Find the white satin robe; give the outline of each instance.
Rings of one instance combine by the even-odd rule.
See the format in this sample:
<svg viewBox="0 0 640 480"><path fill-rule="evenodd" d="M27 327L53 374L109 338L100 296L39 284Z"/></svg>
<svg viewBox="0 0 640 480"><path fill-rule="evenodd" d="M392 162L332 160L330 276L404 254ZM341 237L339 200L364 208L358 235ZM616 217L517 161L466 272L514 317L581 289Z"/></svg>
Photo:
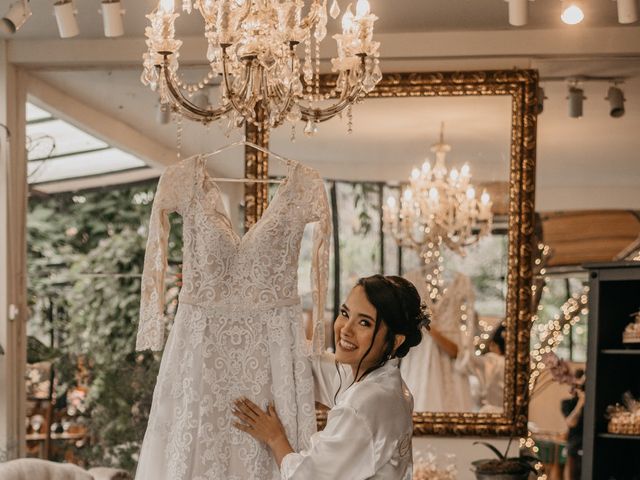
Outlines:
<svg viewBox="0 0 640 480"><path fill-rule="evenodd" d="M340 385L332 355L315 358L313 367L317 401L331 407L325 429L311 436L311 448L284 456L281 466L281 480L362 480L366 479L387 480L412 480L412 467L413 399L402 379L396 362L391 362L369 374L361 381L347 388L352 382L351 373L342 368L342 387L334 405L333 398Z"/></svg>

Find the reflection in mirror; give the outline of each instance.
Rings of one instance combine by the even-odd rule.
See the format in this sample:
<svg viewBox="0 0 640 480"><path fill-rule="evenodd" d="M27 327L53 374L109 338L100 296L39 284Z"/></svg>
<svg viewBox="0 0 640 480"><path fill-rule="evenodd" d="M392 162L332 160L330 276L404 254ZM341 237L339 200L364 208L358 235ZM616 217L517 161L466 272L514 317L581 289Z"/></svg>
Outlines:
<svg viewBox="0 0 640 480"><path fill-rule="evenodd" d="M424 332L423 342L401 361L402 374L414 396L416 412L499 412L503 411L505 351L506 284L508 251L507 223L511 128L511 95L492 96L387 98L373 99L358 106L353 113L353 132L346 142L343 124L335 121L320 125L321 135L300 137L292 144L286 132L271 132L271 149L315 167L325 179L334 214L334 240L339 247L333 249L333 298L327 305L339 305L359 277L377 273L405 276L415 284L432 315L431 330ZM420 194L432 208L409 215L409 209L420 210ZM327 313L327 333L337 312ZM276 175L283 173L272 162L269 173ZM404 201L411 186L414 203ZM438 219L429 216L435 207L441 211ZM439 243L431 232L436 232L445 240Z"/></svg>

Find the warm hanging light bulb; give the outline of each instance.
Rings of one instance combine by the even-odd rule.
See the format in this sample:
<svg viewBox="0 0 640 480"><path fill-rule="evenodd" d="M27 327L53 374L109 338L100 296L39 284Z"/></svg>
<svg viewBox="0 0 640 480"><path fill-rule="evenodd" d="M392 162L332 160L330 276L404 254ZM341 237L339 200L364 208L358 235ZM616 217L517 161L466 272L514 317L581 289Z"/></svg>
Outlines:
<svg viewBox="0 0 640 480"><path fill-rule="evenodd" d="M422 164L422 172L424 176L428 175L431 169L431 166L428 160L424 160L426 161Z"/></svg>
<svg viewBox="0 0 640 480"><path fill-rule="evenodd" d="M358 0L356 6L356 18L358 19L362 18L370 13L370 6L368 0Z"/></svg>
<svg viewBox="0 0 640 480"><path fill-rule="evenodd" d="M580 23L584 18L584 13L580 5L577 1L569 0L571 1L563 0L562 5L561 20L566 24L570 25L574 25Z"/></svg>
<svg viewBox="0 0 640 480"><path fill-rule="evenodd" d="M416 168L413 168L411 174L412 179L414 180L418 180L420 176L420 170Z"/></svg>

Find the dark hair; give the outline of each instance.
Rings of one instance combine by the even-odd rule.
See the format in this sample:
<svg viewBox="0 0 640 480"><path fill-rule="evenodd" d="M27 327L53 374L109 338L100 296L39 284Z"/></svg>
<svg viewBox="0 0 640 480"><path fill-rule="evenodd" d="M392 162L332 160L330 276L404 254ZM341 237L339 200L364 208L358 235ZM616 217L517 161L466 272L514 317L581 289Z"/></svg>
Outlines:
<svg viewBox="0 0 640 480"><path fill-rule="evenodd" d="M505 337L506 329L504 325L500 324L496 329L493 334L491 341L497 345L502 355L505 355L506 351L506 346Z"/></svg>
<svg viewBox="0 0 640 480"><path fill-rule="evenodd" d="M407 355L411 347L418 345L422 339L422 327L429 328L430 317L422 303L418 291L410 281L398 276L385 276L377 274L359 279L356 285L363 287L367 299L376 308L376 317L373 337L368 349L360 360L354 379L354 384L357 379L363 360L369 355L382 322L386 325L387 329L385 341L386 345L384 353L380 362L364 372L363 377L382 366L390 359L396 357L401 358ZM396 335L402 335L406 338L394 353L393 349Z"/></svg>

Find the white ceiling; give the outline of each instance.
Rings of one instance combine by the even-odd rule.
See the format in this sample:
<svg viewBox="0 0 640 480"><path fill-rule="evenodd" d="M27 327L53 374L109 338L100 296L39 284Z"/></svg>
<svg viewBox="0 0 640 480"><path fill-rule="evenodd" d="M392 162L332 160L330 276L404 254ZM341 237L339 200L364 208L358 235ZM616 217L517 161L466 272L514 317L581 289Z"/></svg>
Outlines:
<svg viewBox="0 0 640 480"><path fill-rule="evenodd" d="M489 30L510 29L508 22L508 9L505 0L370 0L372 10L379 18L376 24L376 32L384 33L471 30ZM17 34L15 38L52 38L57 36L57 29L53 12L53 0L31 0L34 15ZM147 21L144 15L150 12L157 4L157 0L120 0L126 12L124 18L125 36L138 37L143 34ZM103 38L102 18L98 11L100 7L98 0L75 0L81 38ZM584 0L585 21L578 28L617 26L616 2L610 0ZM530 3L530 18L527 26L517 28L534 29L560 27L560 0L537 0ZM197 13L190 15L183 14L177 22L177 30L179 35L195 35L201 30L202 21ZM14 0L0 0L0 10L5 11ZM346 0L337 0L343 10L350 2Z"/></svg>
<svg viewBox="0 0 640 480"><path fill-rule="evenodd" d="M527 64L540 70L547 97L544 112L539 116L537 188L539 210L616 207L640 209L640 139L640 57L592 56L587 53L569 58L548 56L530 58ZM354 134L346 134L346 122L336 119L321 125L317 136L309 140L302 135L303 124L298 126L298 139L294 144L289 141L289 127L283 127L272 134L272 149L316 166L323 174L334 178L401 179L408 175L410 165L421 162L429 147L436 139L440 121L447 121L446 140L454 146L449 158L453 164L469 159L477 179L490 180L503 178L509 116L503 103L489 99L482 105L473 104L475 99L369 99L354 109ZM174 125L158 125L155 120L156 96L139 82L140 68L101 68L97 57L97 66L89 70L54 70L40 67L31 74L89 105L123 122L168 149L176 149L176 129ZM512 29L507 23L507 6L504 0L370 0L374 12L380 17L376 31L380 33ZM585 82L585 116L581 119L568 119L565 82L544 79L577 75L625 77L626 115L618 119L610 118L605 99L608 82ZM235 131L227 138L222 127L215 125L208 128L185 121L182 141L183 156L211 150L240 137ZM34 15L14 39L58 39L50 2L33 2ZM640 28L637 23L631 26L618 26L614 1L588 0L584 25L573 27L579 39L581 29L592 27L610 27L627 31ZM526 29L564 28L558 20L559 0L537 0L530 4L530 21ZM140 38L147 22L143 15L156 3L151 0L124 0L126 36ZM82 38L102 38L101 20L97 12L100 2L77 2ZM242 169L242 150L227 152L215 165L221 174L239 176ZM194 36L199 30L199 20L178 23L179 33ZM482 57L473 65L495 65L496 60ZM377 168L363 167L365 162L377 161ZM8 0L0 0L0 9L8 7ZM448 69L457 68L453 58ZM343 8L347 1L339 0Z"/></svg>

